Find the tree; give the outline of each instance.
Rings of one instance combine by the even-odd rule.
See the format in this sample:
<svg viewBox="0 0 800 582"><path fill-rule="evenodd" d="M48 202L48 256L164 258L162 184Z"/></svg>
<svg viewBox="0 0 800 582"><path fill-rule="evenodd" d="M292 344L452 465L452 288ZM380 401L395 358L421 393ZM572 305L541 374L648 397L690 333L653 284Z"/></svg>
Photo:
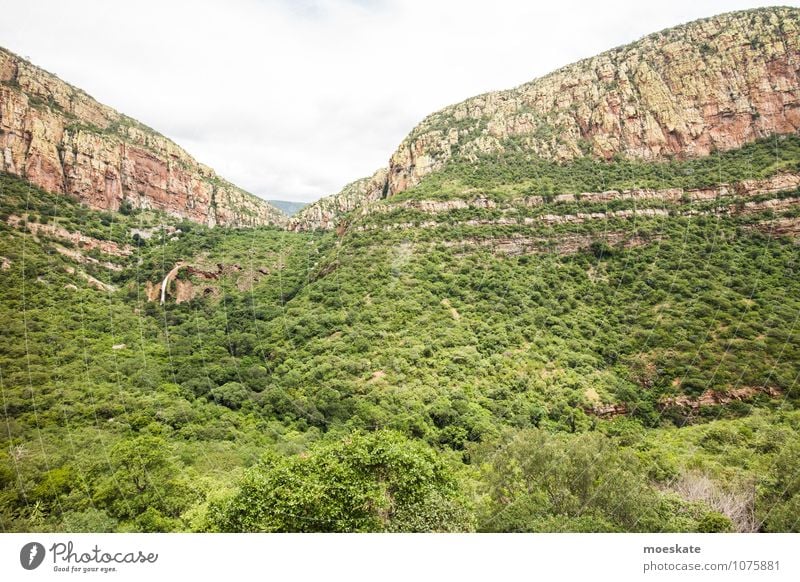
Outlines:
<svg viewBox="0 0 800 582"><path fill-rule="evenodd" d="M228 382L221 386L211 389L210 394L214 401L233 410L238 409L248 400L249 392L245 386L237 382Z"/></svg>
<svg viewBox="0 0 800 582"><path fill-rule="evenodd" d="M532 429L509 434L488 453L485 478L488 499L479 522L479 529L490 531L646 531L657 527L658 496L648 485L643 471L633 452L618 449L611 439L596 433L586 433L575 436L549 434L542 430Z"/></svg>
<svg viewBox="0 0 800 582"><path fill-rule="evenodd" d="M173 529L174 525L168 518L177 518L192 500L191 491L186 483L177 477L179 469L169 456L169 447L162 438L145 435L119 442L110 450L111 473L100 481L95 494L96 500L114 517L127 520L144 519L148 525L145 530L151 529L149 525L157 523L160 531Z"/></svg>
<svg viewBox="0 0 800 582"><path fill-rule="evenodd" d="M391 430L373 433L355 433L339 440L320 442L304 454L287 457L268 452L259 464L247 472L233 497L211 505L209 512L210 530L221 531L306 532L310 531L341 532L366 531L461 531L470 529L470 523L451 471L430 447L420 442L411 441Z"/></svg>
<svg viewBox="0 0 800 582"><path fill-rule="evenodd" d="M772 466L771 482L761 495L764 528L771 532L795 532L800 531L800 443L794 442L787 444L776 457Z"/></svg>

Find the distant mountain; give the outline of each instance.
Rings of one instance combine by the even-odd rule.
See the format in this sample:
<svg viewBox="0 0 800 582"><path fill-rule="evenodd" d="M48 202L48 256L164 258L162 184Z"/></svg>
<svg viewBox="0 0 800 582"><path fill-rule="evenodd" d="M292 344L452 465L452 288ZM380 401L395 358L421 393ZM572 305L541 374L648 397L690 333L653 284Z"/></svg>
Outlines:
<svg viewBox="0 0 800 582"><path fill-rule="evenodd" d="M140 123L96 101L87 94L4 49L0 49L0 171L23 177L48 191L66 194L95 209L117 210L124 206L156 209L206 225L245 226L283 223L286 219L277 209L218 176L213 170L199 163L175 143Z"/></svg>
<svg viewBox="0 0 800 582"><path fill-rule="evenodd" d="M282 211L282 212L288 216L291 216L295 214L303 208L307 206L310 203L304 202L289 201L277 200L267 200L268 203Z"/></svg>

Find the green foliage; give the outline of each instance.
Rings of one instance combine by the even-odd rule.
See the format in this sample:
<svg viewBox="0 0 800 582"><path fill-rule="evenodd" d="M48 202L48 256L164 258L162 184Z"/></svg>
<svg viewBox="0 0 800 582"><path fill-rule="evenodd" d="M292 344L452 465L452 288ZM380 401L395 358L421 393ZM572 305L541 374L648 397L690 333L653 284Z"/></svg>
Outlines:
<svg viewBox="0 0 800 582"><path fill-rule="evenodd" d="M479 528L491 531L650 531L659 528L659 495L649 486L643 466L632 451L619 448L605 436L589 433L575 438L549 435L539 429L515 433L491 448L486 460L484 481L487 489L487 500L479 524Z"/></svg>
<svg viewBox="0 0 800 582"><path fill-rule="evenodd" d="M64 514L62 518L62 523L63 531L73 533L82 533L113 532L117 530L119 522L111 517L104 511L93 508L90 508L83 511L72 511Z"/></svg>
<svg viewBox="0 0 800 582"><path fill-rule="evenodd" d="M772 137L748 144L739 149L715 153L706 157L674 160L655 163L619 157L606 161L587 156L563 163L557 163L532 155L524 143L524 136L508 140L502 153L482 154L476 162L464 156L457 156L447 163L443 170L425 177L420 184L399 194L395 199L426 198L439 199L473 197L476 191L500 201L514 195L548 195L568 193L597 192L638 188L702 188L754 178L765 178L782 171L797 171L800 157L800 137L793 135Z"/></svg>
<svg viewBox="0 0 800 582"><path fill-rule="evenodd" d="M233 410L238 410L247 399L249 395L247 388L241 384L236 382L228 382L221 386L214 388L210 391L210 396L217 402Z"/></svg>
<svg viewBox="0 0 800 582"><path fill-rule="evenodd" d="M732 531L732 524L730 519L718 512L713 512L713 511L704 515L698 523L697 531L703 533L727 533Z"/></svg>
<svg viewBox="0 0 800 582"><path fill-rule="evenodd" d="M0 437L0 528L4 531L342 530L417 531L649 531L796 530L798 512L797 379L800 351L795 323L800 304L798 247L793 240L765 230L763 220L797 217L797 210L736 216L715 213L718 201L680 202L672 215L546 225L525 218L633 208L631 201L556 202L555 194L628 187L697 187L795 169L800 153L797 137L787 137L700 159L651 164L621 160L547 164L517 153L450 168L384 204L388 211L356 219L343 235L290 233L273 229L210 229L153 212L99 213L8 176L0 176L0 257L5 258L0 289L0 386L6 426ZM410 198L476 197L480 193L502 201L538 194L549 200L534 208L465 208L437 216L438 228L387 228L396 222L419 224L431 216L400 205ZM12 216L132 247L130 255L115 256L42 232L36 236L7 221ZM180 260L206 274L181 271L178 282L198 289L195 298L176 304L174 282L164 306L146 296ZM755 525L713 497L694 499L677 485L700 472L725 499L745 500ZM752 386L752 396L718 407L665 406L666 398L695 398L711 389L721 392ZM493 245L522 236L540 241L516 256L493 251ZM796 191L729 201L796 200ZM629 413L605 420L595 408L623 405ZM116 291L98 291L87 276L115 286ZM779 391L779 399L757 390L763 387ZM582 241L564 251L563 240ZM503 215L519 220L491 224ZM618 243L604 235L622 232Z"/></svg>
<svg viewBox="0 0 800 582"><path fill-rule="evenodd" d="M469 518L458 497L456 483L452 473L430 448L389 431L368 434L352 433L343 439L319 444L303 454L290 457L268 455L245 475L235 496L211 507L213 529L232 532L241 531L279 532L294 531L462 531L470 527Z"/></svg>
<svg viewBox="0 0 800 582"><path fill-rule="evenodd" d="M800 532L800 442L795 438L792 442L786 443L777 456L772 467L770 478L761 494L763 513L761 519L767 531L778 532Z"/></svg>
<svg viewBox="0 0 800 582"><path fill-rule="evenodd" d="M98 481L94 499L112 515L120 519L136 519L141 531L159 531L175 529L174 521L189 504L193 494L187 482L179 477L178 468L169 455L168 445L162 438L144 435L119 442L110 451L110 473Z"/></svg>

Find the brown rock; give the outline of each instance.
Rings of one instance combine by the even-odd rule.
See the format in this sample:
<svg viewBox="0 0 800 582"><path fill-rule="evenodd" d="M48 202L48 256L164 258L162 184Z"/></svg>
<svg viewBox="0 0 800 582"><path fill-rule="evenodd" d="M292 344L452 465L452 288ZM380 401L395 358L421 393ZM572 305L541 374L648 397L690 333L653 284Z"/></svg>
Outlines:
<svg viewBox="0 0 800 582"><path fill-rule="evenodd" d="M386 181L386 170L382 169L375 172L372 176L358 180L347 185L339 193L322 199L301 209L297 214L290 218L288 229L296 231L323 230L331 230L336 228L344 215L366 204L376 201L383 197Z"/></svg>
<svg viewBox="0 0 800 582"><path fill-rule="evenodd" d="M253 226L265 224L283 225L287 217L269 204L222 179L209 168L199 163L173 142L133 120L97 102L86 94L13 54L0 48L0 170L23 177L45 190L66 194L95 209L118 210L125 200L135 208L150 208L211 226Z"/></svg>
<svg viewBox="0 0 800 582"><path fill-rule="evenodd" d="M797 65L800 55L800 10L792 8L769 8L721 15L653 34L635 43L574 64L512 90L483 94L430 115L413 130L391 157L388 176L389 196L416 185L424 176L441 168L453 157L470 160L482 153L501 152L510 137L532 154L556 161L571 160L586 153L606 159L616 154L647 160L708 155L715 150L729 150L768 135L794 133L800 128L800 82Z"/></svg>

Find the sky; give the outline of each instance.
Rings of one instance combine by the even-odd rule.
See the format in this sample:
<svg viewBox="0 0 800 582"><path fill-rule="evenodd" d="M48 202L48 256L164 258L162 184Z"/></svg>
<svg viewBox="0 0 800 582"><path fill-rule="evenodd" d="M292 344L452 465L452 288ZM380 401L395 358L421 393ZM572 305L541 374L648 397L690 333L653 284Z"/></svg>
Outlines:
<svg viewBox="0 0 800 582"><path fill-rule="evenodd" d="M309 201L337 192L345 184L382 168L407 133L429 113L482 92L514 87L577 60L635 40L651 32L718 13L775 3L731 0L596 1L426 0L140 0L125 3L106 0L1 0L0 44L91 94L96 99L158 130L230 181L266 199Z"/></svg>

